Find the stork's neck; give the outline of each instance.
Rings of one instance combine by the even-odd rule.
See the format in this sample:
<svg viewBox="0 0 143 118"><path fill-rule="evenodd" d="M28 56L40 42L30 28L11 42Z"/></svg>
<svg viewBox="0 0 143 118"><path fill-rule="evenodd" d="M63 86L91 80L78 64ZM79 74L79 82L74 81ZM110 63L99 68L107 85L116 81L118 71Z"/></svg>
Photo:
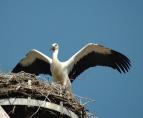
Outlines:
<svg viewBox="0 0 143 118"><path fill-rule="evenodd" d="M58 49L56 49L53 53L53 61L59 60L58 59Z"/></svg>

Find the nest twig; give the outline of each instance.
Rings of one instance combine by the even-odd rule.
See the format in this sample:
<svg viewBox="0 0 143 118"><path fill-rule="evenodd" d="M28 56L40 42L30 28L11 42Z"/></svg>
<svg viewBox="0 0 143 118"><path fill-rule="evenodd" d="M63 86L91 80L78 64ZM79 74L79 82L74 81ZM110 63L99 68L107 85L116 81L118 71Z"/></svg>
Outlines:
<svg viewBox="0 0 143 118"><path fill-rule="evenodd" d="M80 104L76 97L69 97L69 93L68 95L67 92L63 91L61 94L61 85L57 83L51 82L53 83L47 82L43 82L37 79L35 75L26 73L24 72L19 72L21 73L13 74L15 73L5 74L0 74L0 99L9 98L27 98L29 97L34 99L46 101L61 105L61 100L63 105L63 106L79 115L80 116L86 116L86 110L84 106ZM31 87L29 87L28 83L29 79L31 82ZM34 112L37 113L37 112L38 111ZM13 109L15 109L14 107Z"/></svg>

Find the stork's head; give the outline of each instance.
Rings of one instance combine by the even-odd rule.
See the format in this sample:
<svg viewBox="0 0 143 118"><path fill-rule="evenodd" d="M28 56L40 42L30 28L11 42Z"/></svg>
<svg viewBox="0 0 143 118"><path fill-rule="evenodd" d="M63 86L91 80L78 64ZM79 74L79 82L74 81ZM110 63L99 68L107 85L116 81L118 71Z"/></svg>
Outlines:
<svg viewBox="0 0 143 118"><path fill-rule="evenodd" d="M51 50L54 51L58 49L59 47L60 46L56 43L53 43L51 47Z"/></svg>

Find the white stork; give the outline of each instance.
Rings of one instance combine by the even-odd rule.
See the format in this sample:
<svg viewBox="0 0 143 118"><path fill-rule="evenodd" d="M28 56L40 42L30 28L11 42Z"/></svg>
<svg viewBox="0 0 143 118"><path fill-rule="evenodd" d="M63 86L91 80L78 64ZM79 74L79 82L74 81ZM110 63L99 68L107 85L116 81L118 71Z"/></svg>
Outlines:
<svg viewBox="0 0 143 118"><path fill-rule="evenodd" d="M71 88L71 82L76 79L77 76L90 67L101 66L105 66L110 67L117 70L121 73L122 72L128 72L131 66L130 61L127 57L120 53L111 49L98 44L90 43L86 45L71 57L71 58L64 62L61 62L58 58L59 45L57 43L53 43L55 44L52 44L52 48L53 54L52 58L49 57L39 51L34 49L27 53L27 54L15 67L12 71L13 73L17 73L18 72L23 71L37 75L42 74L48 74L52 76L54 80L59 82L65 87Z"/></svg>

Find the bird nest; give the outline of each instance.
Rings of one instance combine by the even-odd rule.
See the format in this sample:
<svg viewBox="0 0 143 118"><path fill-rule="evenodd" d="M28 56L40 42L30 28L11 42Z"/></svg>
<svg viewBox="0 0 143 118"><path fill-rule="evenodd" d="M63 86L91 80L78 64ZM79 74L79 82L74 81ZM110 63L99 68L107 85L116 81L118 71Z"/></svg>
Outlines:
<svg viewBox="0 0 143 118"><path fill-rule="evenodd" d="M74 115L78 116L79 118L83 118L87 117L87 115L85 107L79 103L79 102L75 96L71 96L66 92L62 89L61 85L57 83L45 81L44 82L37 79L38 78L34 75L23 72L19 72L21 73L13 74L14 73L6 74L0 74L0 103L10 116L15 118L21 116L29 118L29 117L42 118L46 117L46 116L48 112L48 117L55 117L59 117L60 115L66 118L70 117L70 115L65 113L67 111L71 114L71 118L73 114ZM55 105L55 106L49 109L48 107L44 107L45 105L34 106L34 105L30 108L31 104L35 103L35 100L40 102L39 103L43 102L47 104L47 106L51 106ZM32 102L24 106L22 102L27 99L32 101ZM63 108L63 113L62 113L56 109ZM15 100L18 100L17 104L13 104ZM6 100L8 101L2 104L3 100L4 101ZM23 102L26 103L28 102Z"/></svg>

